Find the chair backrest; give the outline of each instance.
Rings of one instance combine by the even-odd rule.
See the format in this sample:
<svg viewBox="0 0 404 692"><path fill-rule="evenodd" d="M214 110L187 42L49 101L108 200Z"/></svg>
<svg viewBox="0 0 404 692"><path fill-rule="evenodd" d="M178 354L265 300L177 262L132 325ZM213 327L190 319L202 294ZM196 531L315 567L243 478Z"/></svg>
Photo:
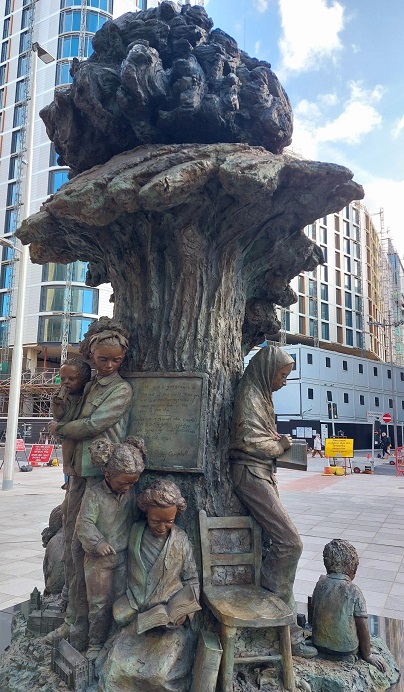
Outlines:
<svg viewBox="0 0 404 692"><path fill-rule="evenodd" d="M237 579L237 572L241 576L242 583L251 583L259 586L261 582L261 563L262 559L261 530L251 516L207 517L205 510L200 510L199 515L203 577L203 587L215 585L228 584L227 576L231 574L230 579ZM251 574L250 579L246 582L247 573ZM217 532L217 541L214 540L214 532ZM230 535L226 541L226 532Z"/></svg>

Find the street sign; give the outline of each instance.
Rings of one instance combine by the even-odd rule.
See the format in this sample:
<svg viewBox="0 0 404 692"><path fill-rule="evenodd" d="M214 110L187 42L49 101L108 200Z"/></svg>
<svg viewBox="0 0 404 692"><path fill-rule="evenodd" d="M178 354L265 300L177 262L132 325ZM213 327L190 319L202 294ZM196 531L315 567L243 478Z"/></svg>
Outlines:
<svg viewBox="0 0 404 692"><path fill-rule="evenodd" d="M33 444L28 458L28 462L33 466L37 466L40 464L38 463L47 464L50 460L53 449L53 445Z"/></svg>
<svg viewBox="0 0 404 692"><path fill-rule="evenodd" d="M376 420L380 420L381 416L380 412L368 411L366 413L368 423L372 423Z"/></svg>
<svg viewBox="0 0 404 692"><path fill-rule="evenodd" d="M354 455L353 447L354 449L354 440L347 438L327 438L325 441L325 455L328 457L333 457L352 458Z"/></svg>
<svg viewBox="0 0 404 692"><path fill-rule="evenodd" d="M17 438L16 443L16 452L21 451L25 451L26 449L25 444L23 439L19 438Z"/></svg>
<svg viewBox="0 0 404 692"><path fill-rule="evenodd" d="M382 416L382 420L386 423L390 423L392 420L392 416L388 413L384 413Z"/></svg>

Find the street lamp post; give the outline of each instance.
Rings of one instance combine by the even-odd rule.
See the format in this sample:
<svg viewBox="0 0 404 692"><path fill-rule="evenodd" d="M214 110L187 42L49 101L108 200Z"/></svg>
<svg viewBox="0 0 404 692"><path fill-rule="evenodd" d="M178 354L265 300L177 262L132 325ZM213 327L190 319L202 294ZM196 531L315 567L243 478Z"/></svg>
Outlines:
<svg viewBox="0 0 404 692"><path fill-rule="evenodd" d="M10 389L6 433L6 441L4 453L4 462L2 490L12 490L13 484L16 440L17 436L20 399L21 379L22 368L24 319L29 250L28 246L23 245L20 253L14 341L11 366ZM32 168L36 95L36 83L37 61L38 56L46 65L55 59L35 41L32 45L31 90L31 97L28 112L28 125L26 151L25 201L23 209L22 220L28 217L30 213L30 206L32 175Z"/></svg>

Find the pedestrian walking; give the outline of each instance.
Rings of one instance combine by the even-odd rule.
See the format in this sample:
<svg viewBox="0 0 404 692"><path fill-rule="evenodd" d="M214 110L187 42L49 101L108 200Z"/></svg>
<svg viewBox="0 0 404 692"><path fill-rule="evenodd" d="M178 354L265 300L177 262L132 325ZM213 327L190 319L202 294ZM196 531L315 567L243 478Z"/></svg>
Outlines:
<svg viewBox="0 0 404 692"><path fill-rule="evenodd" d="M322 448L322 444L320 434L317 433L314 440L313 446L312 457L314 457L318 453L322 459L323 457Z"/></svg>

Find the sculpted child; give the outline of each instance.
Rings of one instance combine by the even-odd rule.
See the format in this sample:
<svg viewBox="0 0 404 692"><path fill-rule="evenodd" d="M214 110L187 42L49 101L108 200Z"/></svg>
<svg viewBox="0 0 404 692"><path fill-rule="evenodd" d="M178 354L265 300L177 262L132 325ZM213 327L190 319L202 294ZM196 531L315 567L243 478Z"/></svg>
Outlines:
<svg viewBox="0 0 404 692"><path fill-rule="evenodd" d="M90 449L92 464L101 468L104 475L103 481L86 489L76 524L77 534L85 551L84 566L87 597L89 608L89 647L86 658L95 659L107 639L112 622L112 606L115 600L125 593L127 576L126 567L127 550L130 529L137 514L134 487L143 471L146 449L143 439L128 436L124 442L114 445L107 440L99 440L92 443Z"/></svg>
<svg viewBox="0 0 404 692"><path fill-rule="evenodd" d="M80 651L86 649L88 644L88 610L84 572L84 552L75 532L75 524L86 487L98 482L102 476L101 468L91 464L90 446L93 441L105 438L115 444L122 441L125 437L130 405L132 398L132 390L129 384L120 377L118 370L124 359L128 346L128 335L123 326L109 318L103 317L92 323L80 346L80 353L94 365L96 373L84 389L82 405L75 420L57 423L55 431L62 441L69 440L75 444L71 462L73 473L70 477L67 499L65 530L67 543L71 546L73 565L73 574L69 586L69 600L64 624L58 629L57 634L62 637L70 636L72 644ZM51 644L52 632L45 639Z"/></svg>
<svg viewBox="0 0 404 692"><path fill-rule="evenodd" d="M352 583L356 573L359 562L357 551L350 543L341 539L334 539L325 546L323 553L324 564L328 575L321 576L314 590L312 600L313 611L312 622L313 627L312 636L313 642L317 649L328 657L340 660L355 661L359 652L364 660L373 665L383 672L386 668L382 657L371 652L370 636L368 627L366 603L360 588Z"/></svg>
<svg viewBox="0 0 404 692"><path fill-rule="evenodd" d="M125 626L110 644L108 656L102 668L100 676L99 689L105 692L119 692L126 689L137 692L188 692L190 688L189 674L193 663L195 642L192 628L188 626L191 613L198 609L199 582L191 546L185 532L174 524L176 514L186 511L186 502L177 486L168 480L156 480L138 498L137 503L146 518L134 524L130 533L128 551L128 577L126 594L114 604L114 617L118 624ZM174 595L183 609L183 615L170 624L152 627L139 634L139 620L154 606L169 605Z"/></svg>

